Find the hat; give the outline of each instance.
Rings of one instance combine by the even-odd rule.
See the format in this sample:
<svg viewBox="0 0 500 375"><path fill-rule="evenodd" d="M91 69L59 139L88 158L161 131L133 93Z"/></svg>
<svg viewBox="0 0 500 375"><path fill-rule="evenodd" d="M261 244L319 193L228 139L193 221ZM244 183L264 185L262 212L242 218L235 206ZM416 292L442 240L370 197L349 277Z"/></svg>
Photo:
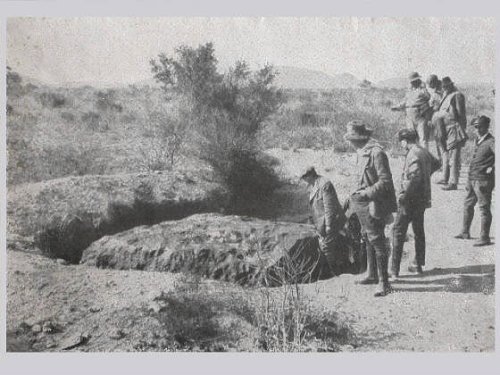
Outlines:
<svg viewBox="0 0 500 375"><path fill-rule="evenodd" d="M412 82L417 80L421 80L421 77L418 72L413 72L411 73L410 73L409 77L409 81Z"/></svg>
<svg viewBox="0 0 500 375"><path fill-rule="evenodd" d="M471 122L471 125L475 127L479 126L484 125L489 127L490 123L490 118L484 115L480 115L482 116L475 117Z"/></svg>
<svg viewBox="0 0 500 375"><path fill-rule="evenodd" d="M448 87L453 85L454 84L450 77L447 76L442 79L442 86L444 87Z"/></svg>
<svg viewBox="0 0 500 375"><path fill-rule="evenodd" d="M429 75L426 81L426 82L429 86L434 87L436 86L439 80L437 75L433 74Z"/></svg>
<svg viewBox="0 0 500 375"><path fill-rule="evenodd" d="M368 140L373 132L373 129L368 127L362 122L358 120L352 120L347 125L347 132L344 136L344 139L348 141L361 140Z"/></svg>
<svg viewBox="0 0 500 375"><path fill-rule="evenodd" d="M314 177L318 176L317 172L316 172L314 167L312 166L308 166L300 175L300 179L303 179L307 177Z"/></svg>
<svg viewBox="0 0 500 375"><path fill-rule="evenodd" d="M405 140L411 142L415 142L418 138L418 133L413 129L403 129L399 130L397 135L399 141Z"/></svg>

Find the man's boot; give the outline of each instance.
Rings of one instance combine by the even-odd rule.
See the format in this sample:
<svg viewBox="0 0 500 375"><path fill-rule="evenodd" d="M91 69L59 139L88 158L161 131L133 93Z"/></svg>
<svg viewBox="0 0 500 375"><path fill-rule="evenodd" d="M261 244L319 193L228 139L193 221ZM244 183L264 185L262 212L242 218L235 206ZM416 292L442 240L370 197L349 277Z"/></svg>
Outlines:
<svg viewBox="0 0 500 375"><path fill-rule="evenodd" d="M376 297L380 297L385 296L391 292L391 287L388 278L388 257L386 254L382 255L377 253L377 268L379 280L376 291L374 295Z"/></svg>
<svg viewBox="0 0 500 375"><path fill-rule="evenodd" d="M447 166L443 166L443 175L442 179L437 182L437 184L446 185L448 185L448 182L450 174L450 169L449 165Z"/></svg>
<svg viewBox="0 0 500 375"><path fill-rule="evenodd" d="M491 223L492 220L490 215L482 215L481 218L481 233L479 241L472 246L477 247L486 246L491 244L490 236L489 235L490 231Z"/></svg>
<svg viewBox="0 0 500 375"><path fill-rule="evenodd" d="M470 210L466 209L464 209L463 216L463 224L461 233L455 236L454 237L454 238L459 239L471 239L470 232L470 228L473 218L474 213L474 209Z"/></svg>
<svg viewBox="0 0 500 375"><path fill-rule="evenodd" d="M367 277L363 279L356 282L357 284L366 285L373 284L377 284L379 280L377 274L377 264L374 250L371 244L367 240L366 244L367 260Z"/></svg>
<svg viewBox="0 0 500 375"><path fill-rule="evenodd" d="M442 187L442 190L447 191L457 190L458 188L457 189L457 184L451 183L447 185Z"/></svg>

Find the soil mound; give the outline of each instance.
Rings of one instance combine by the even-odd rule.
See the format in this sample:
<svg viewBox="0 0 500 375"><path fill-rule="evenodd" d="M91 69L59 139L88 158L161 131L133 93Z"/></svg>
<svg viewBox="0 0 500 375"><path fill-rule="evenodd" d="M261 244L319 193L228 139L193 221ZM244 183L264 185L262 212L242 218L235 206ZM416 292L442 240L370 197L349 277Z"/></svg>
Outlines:
<svg viewBox="0 0 500 375"><path fill-rule="evenodd" d="M82 251L94 241L105 235L115 233L141 225L149 225L168 220L179 219L195 213L213 211L218 209L224 205L223 199L224 195L220 186L199 174L184 172L167 172L159 174L134 174L122 175L70 177L33 184L19 185L8 190L8 236L34 236L34 242L46 255L65 259L73 263L78 263Z"/></svg>

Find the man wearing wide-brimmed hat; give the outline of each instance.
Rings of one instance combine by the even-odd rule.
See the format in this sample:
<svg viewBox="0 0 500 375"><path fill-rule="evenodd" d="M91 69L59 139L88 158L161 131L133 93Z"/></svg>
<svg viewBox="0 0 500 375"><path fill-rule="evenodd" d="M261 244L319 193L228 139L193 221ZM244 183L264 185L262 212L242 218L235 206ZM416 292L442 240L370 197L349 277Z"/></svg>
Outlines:
<svg viewBox="0 0 500 375"><path fill-rule="evenodd" d="M401 185L398 197L398 209L395 221L393 227L393 246L391 268L391 273L394 278L399 277L400 266L403 247L409 225L411 222L415 239L415 256L408 268L409 272L424 273L422 268L425 264L425 243L424 214L426 209L431 207L431 175L440 168L441 163L428 151L417 144L418 136L414 130L408 129L403 129L398 132L398 139L404 149L407 151L401 179Z"/></svg>
<svg viewBox="0 0 500 375"><path fill-rule="evenodd" d="M350 196L350 209L356 213L360 222L367 249L368 275L358 283L363 284L378 284L375 296L385 296L391 290L388 278L388 264L389 250L386 243L385 230L386 223L396 210L397 206L392 176L387 155L379 143L371 138L373 130L360 121L355 120L347 123L347 132L343 137L356 149L358 160L358 183L357 190Z"/></svg>
<svg viewBox="0 0 500 375"><path fill-rule="evenodd" d="M444 93L438 111L433 118L434 126L439 128L442 135L442 145L447 152L443 156L443 178L437 183L445 185L442 190L457 190L458 183L461 164L460 160L461 154L461 149L467 140L466 129L466 120L465 97L460 91L458 91L450 77L445 77L441 80Z"/></svg>
<svg viewBox="0 0 500 375"><path fill-rule="evenodd" d="M398 105L391 108L394 111L406 111L406 122L407 128L415 130L419 137L419 141L422 146L426 148L428 147L429 134L429 128L428 123L432 114L431 106L429 105L430 95L422 81L421 76L416 72L412 72L409 76L410 87L404 100Z"/></svg>
<svg viewBox="0 0 500 375"><path fill-rule="evenodd" d="M319 237L320 250L325 257L332 273L337 274L337 269L339 268L341 259L343 259L338 252L340 250L336 244L340 243L339 239L339 235L346 221L346 217L342 206L339 201L333 184L326 178L317 174L315 167L309 167L301 174L300 179L307 183L310 192L309 201L312 212L312 218Z"/></svg>
<svg viewBox="0 0 500 375"><path fill-rule="evenodd" d="M492 221L491 206L492 194L495 183L495 151L494 138L489 131L490 123L490 118L486 116L480 116L473 119L471 124L475 127L477 138L475 141L475 148L469 168L468 182L466 188L467 193L464 204L463 225L461 233L454 237L460 239L470 239L470 228L474 214L474 207L478 202L481 218L481 227L480 240L473 246L485 246L491 244L490 237L490 229Z"/></svg>

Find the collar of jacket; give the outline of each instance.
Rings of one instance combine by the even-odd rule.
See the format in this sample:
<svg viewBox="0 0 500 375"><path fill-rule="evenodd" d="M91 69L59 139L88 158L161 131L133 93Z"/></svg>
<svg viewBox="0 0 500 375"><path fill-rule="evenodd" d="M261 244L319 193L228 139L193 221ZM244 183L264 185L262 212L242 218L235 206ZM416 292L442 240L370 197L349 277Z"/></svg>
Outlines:
<svg viewBox="0 0 500 375"><path fill-rule="evenodd" d="M485 140L490 138L491 134L490 132L487 132L485 135L480 138L479 137L476 141L476 145L480 145L484 140L485 142Z"/></svg>
<svg viewBox="0 0 500 375"><path fill-rule="evenodd" d="M369 157L373 149L373 148L377 147L381 149L382 149L382 147L375 139L371 138L370 138L365 146L358 151L358 155L362 157Z"/></svg>
<svg viewBox="0 0 500 375"><path fill-rule="evenodd" d="M310 202L314 199L320 188L320 182L321 184L320 178L321 180L321 176L318 176L315 181L310 191L309 200Z"/></svg>

